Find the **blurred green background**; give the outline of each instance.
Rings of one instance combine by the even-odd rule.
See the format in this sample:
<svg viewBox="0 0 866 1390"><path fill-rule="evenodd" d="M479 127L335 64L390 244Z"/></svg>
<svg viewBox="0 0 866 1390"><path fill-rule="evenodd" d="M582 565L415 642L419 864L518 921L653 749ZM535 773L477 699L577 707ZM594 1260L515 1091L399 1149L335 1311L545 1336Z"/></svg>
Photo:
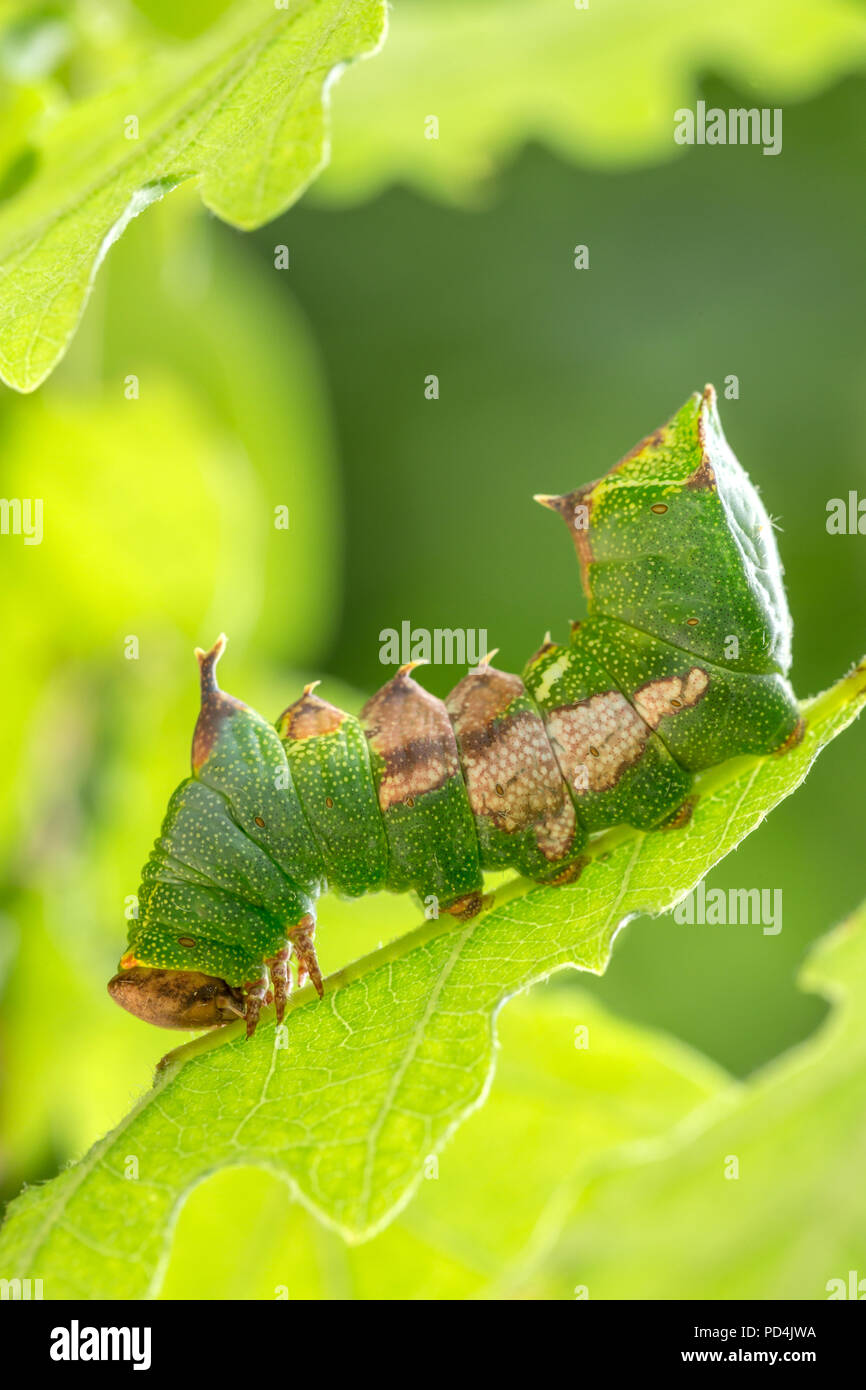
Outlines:
<svg viewBox="0 0 866 1390"><path fill-rule="evenodd" d="M115 1008L104 991L125 938L124 908L173 786L184 774L197 697L191 646L230 633L224 684L272 718L314 677L350 708L384 680L378 633L389 626L485 628L504 668L519 669L548 627L559 637L583 610L575 558L560 524L530 501L534 491L561 491L595 477L706 382L737 375L740 398L720 401L725 432L776 519L795 629L793 684L804 697L831 683L865 649L863 537L827 535L827 499L866 492L864 292L866 101L862 48L811 33L800 7L781 55L777 29L753 24L754 7L728 6L724 43L696 17L653 87L631 30L635 7L609 0L600 89L622 82L622 127L582 125L568 149L551 118L535 119L537 92L490 78L480 117L451 71L456 96L439 91L429 61L454 10L447 4L405 7L424 43L395 95L387 53L348 73L335 91L334 167L296 209L252 236L236 233L203 214L192 190L181 190L133 224L109 256L69 356L38 395L0 398L2 495L44 497L44 544L0 543L3 603L2 870L0 1173L4 1195L54 1172L122 1115L168 1043ZM740 1077L813 1032L826 1006L793 983L807 945L863 898L864 731L857 728L826 751L803 789L710 876L707 885L782 889L783 932L638 920L622 932L607 976L579 986L628 1023L662 1030ZM6 111L24 135L33 110L104 80L145 46L194 32L225 6L169 7L151 0L136 6L5 6L0 58ZM784 152L775 159L751 147L683 150L670 142L671 111L699 96L720 107L784 104ZM415 923L409 902L377 898L323 909L320 954L329 970ZM51 22L63 40L35 78L9 66L9 32ZM489 143L486 163L430 148L419 132L441 100L443 144L461 145L461 121ZM360 135L340 159L341 103L369 114L369 169ZM270 1228L286 1196L259 1176L245 1196ZM526 68L559 62L560 40L540 23ZM439 666L423 678L441 696L462 673ZM657 22L687 26L682 7L669 4ZM590 269L573 269L575 244L589 245ZM398 4L391 37L408 65ZM290 530L273 529L275 506L289 506ZM277 245L289 246L290 270L273 269ZM424 377L439 376L440 399L425 400ZM126 636L139 637L139 660L124 659ZM21 157L11 124L5 159ZM139 399L125 399L129 375L138 377ZM548 993L577 987L562 975ZM388 99L373 112L379 79Z"/></svg>

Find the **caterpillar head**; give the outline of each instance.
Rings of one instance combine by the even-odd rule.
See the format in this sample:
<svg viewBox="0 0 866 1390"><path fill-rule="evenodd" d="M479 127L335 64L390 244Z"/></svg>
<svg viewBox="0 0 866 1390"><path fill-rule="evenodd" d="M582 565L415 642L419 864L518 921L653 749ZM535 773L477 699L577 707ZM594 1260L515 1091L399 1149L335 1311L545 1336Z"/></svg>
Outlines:
<svg viewBox="0 0 866 1390"><path fill-rule="evenodd" d="M205 1029L233 1021L244 1015L244 1003L242 993L222 980L199 972L135 966L117 973L108 983L108 992L119 1005L142 1020L161 1027L189 1030Z"/></svg>

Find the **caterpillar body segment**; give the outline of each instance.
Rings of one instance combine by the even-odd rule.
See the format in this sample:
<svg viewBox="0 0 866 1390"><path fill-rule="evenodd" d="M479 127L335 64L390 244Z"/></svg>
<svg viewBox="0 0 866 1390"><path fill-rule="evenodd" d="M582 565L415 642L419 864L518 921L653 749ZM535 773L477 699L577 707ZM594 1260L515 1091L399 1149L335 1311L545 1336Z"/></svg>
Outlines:
<svg viewBox="0 0 866 1390"><path fill-rule="evenodd" d="M577 628L568 647L546 642L526 668L527 687L541 708L556 760L575 797L578 816L586 832L593 833L625 821L640 829L651 829L684 799L691 785L691 776L678 766L654 728L639 713L596 658L590 626Z"/></svg>
<svg viewBox="0 0 866 1390"><path fill-rule="evenodd" d="M360 721L317 696L309 685L299 700L285 710L277 722L277 729L310 832L319 846L326 881L331 888L349 897L388 887L388 845L372 775L370 751Z"/></svg>
<svg viewBox="0 0 866 1390"><path fill-rule="evenodd" d="M457 739L462 773L474 819L482 869L487 870L513 869L539 881L555 880L578 858L587 838L549 739L540 710L519 677L497 670L486 662L463 678L444 702Z"/></svg>
<svg viewBox="0 0 866 1390"><path fill-rule="evenodd" d="M713 390L709 386L597 481L562 496L538 498L564 518L576 546L589 613L562 646L547 638L519 676L496 669L488 658L462 678L443 702L426 691L406 665L353 717L307 688L273 725L219 688L215 671L226 639L199 656L202 704L193 739L191 776L176 789L142 877L138 917L130 923L129 947L108 990L125 1009L162 1026L207 1028L243 1015L252 1034L263 1005L272 1000L281 1020L291 985L290 960L323 991L314 943L316 899L330 888L348 896L384 889L411 893L462 920L483 909L483 872L511 868L539 882L561 883L577 876L590 835L621 822L644 832L684 821L695 772L738 754L766 755L790 747L803 732L797 704L787 678L791 627L770 518L721 434Z"/></svg>
<svg viewBox="0 0 866 1390"><path fill-rule="evenodd" d="M461 768L455 735L444 703L422 688L411 676L411 665L402 667L364 706L360 719L370 746L372 771L380 810L388 842L388 889L397 892L412 890L422 898L433 898L444 911L456 906L458 915L472 915L480 909L483 884L477 836Z"/></svg>

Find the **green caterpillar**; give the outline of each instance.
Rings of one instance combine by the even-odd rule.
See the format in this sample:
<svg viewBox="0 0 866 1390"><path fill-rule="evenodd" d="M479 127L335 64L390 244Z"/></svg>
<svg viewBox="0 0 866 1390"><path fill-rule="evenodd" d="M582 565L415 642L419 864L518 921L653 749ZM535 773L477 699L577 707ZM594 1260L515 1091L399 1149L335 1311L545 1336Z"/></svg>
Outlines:
<svg viewBox="0 0 866 1390"><path fill-rule="evenodd" d="M280 1021L290 987L289 961L323 993L314 945L315 899L328 888L349 896L377 890L410 891L460 920L482 909L482 871L512 868L540 882L561 884L577 877L589 836L623 821L642 831L684 822L695 772L736 755L781 753L802 735L802 722L789 681L791 625L770 518L722 434L713 387L706 388L599 480L564 496L537 498L564 518L576 545L589 612L562 647L547 638L519 677L494 668L487 657L442 702L424 690L403 666L354 718L321 699L310 684L272 727L249 707L218 689L215 670L225 639L200 652L201 708L193 739L192 775L177 788L142 876L138 917L130 923L129 948L108 991L127 1010L162 1027L206 1028L243 1016L251 1036L263 1005L272 999Z"/></svg>

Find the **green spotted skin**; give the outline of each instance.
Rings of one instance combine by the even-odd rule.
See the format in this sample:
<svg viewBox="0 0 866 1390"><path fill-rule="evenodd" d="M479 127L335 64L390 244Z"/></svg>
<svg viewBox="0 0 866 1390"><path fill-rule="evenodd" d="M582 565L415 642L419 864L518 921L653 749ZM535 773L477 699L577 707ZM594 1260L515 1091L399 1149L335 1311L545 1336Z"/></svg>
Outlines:
<svg viewBox="0 0 866 1390"><path fill-rule="evenodd" d="M216 688L215 658L202 664L202 707L193 742L193 776L182 783L171 798L163 827L142 874L138 917L131 925L129 944L137 962L166 968L208 970L235 985L260 977L262 961L275 955L285 945L285 923L297 923L312 910L324 876L324 866L292 784L286 756L276 731L256 713Z"/></svg>
<svg viewBox="0 0 866 1390"><path fill-rule="evenodd" d="M320 850L327 886L349 898L388 887L388 845L373 781L368 744L358 720L315 696L311 685L300 700L281 715L277 725L297 795L311 833Z"/></svg>
<svg viewBox="0 0 866 1390"><path fill-rule="evenodd" d="M791 626L772 526L761 499L724 439L713 394L692 397L667 425L642 442L599 482L579 492L588 505L591 533L574 530L575 494L571 494L572 516L568 521L578 545L591 615L608 617L728 670L760 676L785 675L791 662Z"/></svg>
<svg viewBox="0 0 866 1390"><path fill-rule="evenodd" d="M681 804L691 787L691 776L676 763L659 734L649 729L624 694L612 686L611 676L597 661L591 644L578 628L569 648L546 644L527 667L523 679L542 712L557 762L575 797L579 819L589 834L625 822L639 829L651 829Z"/></svg>
<svg viewBox="0 0 866 1390"><path fill-rule="evenodd" d="M482 909L483 872L511 868L540 882L564 883L577 875L589 837L618 823L645 831L680 822L688 812L694 773L739 754L768 755L792 745L803 729L789 681L791 626L772 526L759 496L723 438L712 387L705 389L597 481L560 496L538 498L564 518L577 550L588 612L563 645L547 639L519 677L496 669L487 658L441 702L424 690L405 666L353 717L317 696L310 685L273 726L217 686L215 669L223 644L201 654L202 706L193 741L192 775L177 788L145 870L122 970L137 966L207 972L238 988L260 980L297 929L311 937L317 897L329 889L351 896L382 889L413 892L429 908L467 919Z"/></svg>
<svg viewBox="0 0 866 1390"><path fill-rule="evenodd" d="M130 932L129 945L138 962L165 968L198 970L240 985L260 976L262 962L275 956L285 942L284 920L299 920L303 901L288 906L285 915L258 907L234 893L208 885L187 883L181 880L158 878L158 855L155 851L146 869L139 896L140 930Z"/></svg>
<svg viewBox="0 0 866 1390"><path fill-rule="evenodd" d="M731 748L742 754L761 754L779 747L792 731L791 691L786 679L773 671L758 678L741 670L728 670L703 658L694 661L691 668L706 673L707 685L694 707L671 708L662 715L657 734L678 764L692 773L732 757ZM646 683L675 679L684 669L682 650L648 635L624 628L613 619L598 618L581 630L587 644L597 650L610 677L621 690L633 693Z"/></svg>

